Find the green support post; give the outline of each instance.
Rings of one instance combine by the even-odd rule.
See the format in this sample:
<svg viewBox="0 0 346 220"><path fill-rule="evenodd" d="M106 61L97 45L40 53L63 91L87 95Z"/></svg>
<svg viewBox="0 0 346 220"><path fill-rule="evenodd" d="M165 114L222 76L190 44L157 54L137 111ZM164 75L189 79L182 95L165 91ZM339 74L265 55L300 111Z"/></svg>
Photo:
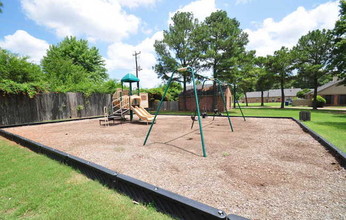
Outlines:
<svg viewBox="0 0 346 220"><path fill-rule="evenodd" d="M240 110L242 116L244 120L245 122L246 120L246 119L243 113L242 108L241 108L239 103L238 100L237 101L234 93L233 96L233 97L236 102L237 102L238 106L238 107ZM231 86L231 84L229 84L227 85ZM235 84L233 87L235 88Z"/></svg>
<svg viewBox="0 0 346 220"><path fill-rule="evenodd" d="M202 84L201 91L202 95L203 93L203 91L204 85L207 80L208 79L205 79ZM194 124L194 120L192 121L191 130L193 128ZM197 113L197 108L195 111L195 116Z"/></svg>
<svg viewBox="0 0 346 220"><path fill-rule="evenodd" d="M242 108L241 108L238 100L236 100L237 103L241 113L244 120L245 121L246 121L245 117L243 113ZM234 96L234 98L235 98L235 97Z"/></svg>
<svg viewBox="0 0 346 220"><path fill-rule="evenodd" d="M132 84L130 81L129 85L130 83L129 87L130 85L129 92L129 101L130 115L130 121L134 120L133 119L133 112L131 108L131 103L132 89Z"/></svg>
<svg viewBox="0 0 346 220"><path fill-rule="evenodd" d="M168 81L167 86L165 89L165 90L160 102L155 114L154 118L151 124L147 134L144 142L143 145L145 145L150 134L153 126L155 122L160 109L167 92L172 80L173 76L176 71L174 71Z"/></svg>
<svg viewBox="0 0 346 220"><path fill-rule="evenodd" d="M121 86L122 90L120 96L120 101L122 101L122 96L124 87L123 89L123 82L121 82ZM120 107L121 107L121 106L120 105Z"/></svg>
<svg viewBox="0 0 346 220"><path fill-rule="evenodd" d="M195 73L193 69L194 68L188 67L188 71L190 71L192 75L192 79L194 90L196 106L198 118L200 134L201 138L202 149L203 153L203 157L205 157L207 156L204 142L204 138L202 126L200 114L199 101L196 87L195 78Z"/></svg>
<svg viewBox="0 0 346 220"><path fill-rule="evenodd" d="M224 107L226 111L227 117L229 122L230 128L231 126L231 130L233 133L233 128L230 118L229 113L227 109L227 106L225 100L224 93L223 93L220 81L217 79L215 79L218 84L219 90L221 93L222 99L224 106Z"/></svg>

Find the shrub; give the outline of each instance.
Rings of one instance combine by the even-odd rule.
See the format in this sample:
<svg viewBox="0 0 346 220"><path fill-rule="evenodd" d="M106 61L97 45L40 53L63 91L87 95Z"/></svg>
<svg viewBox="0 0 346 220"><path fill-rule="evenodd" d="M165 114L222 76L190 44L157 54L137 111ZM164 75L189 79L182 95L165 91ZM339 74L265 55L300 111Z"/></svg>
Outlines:
<svg viewBox="0 0 346 220"><path fill-rule="evenodd" d="M322 96L318 95L317 96L316 98L317 102L317 107L323 107L326 103L326 101Z"/></svg>
<svg viewBox="0 0 346 220"><path fill-rule="evenodd" d="M297 92L296 96L299 98L303 98L301 99L305 98L306 93L310 92L310 89L304 89L302 90L298 92Z"/></svg>

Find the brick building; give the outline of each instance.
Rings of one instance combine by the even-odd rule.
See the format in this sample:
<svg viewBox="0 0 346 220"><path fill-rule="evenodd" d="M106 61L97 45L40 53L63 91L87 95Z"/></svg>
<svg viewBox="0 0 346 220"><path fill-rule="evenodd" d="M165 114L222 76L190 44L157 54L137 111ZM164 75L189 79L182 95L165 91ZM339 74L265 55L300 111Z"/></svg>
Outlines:
<svg viewBox="0 0 346 220"><path fill-rule="evenodd" d="M264 101L265 103L272 102L281 102L281 89L276 89L272 90L264 91L263 95ZM260 103L261 101L261 93L260 91L257 91L253 92L246 92L248 104L249 103ZM290 89L284 89L285 99L285 101L291 101L295 98L297 98L296 94L303 89L297 88L292 88ZM241 100L241 102L245 103L245 98L244 96Z"/></svg>
<svg viewBox="0 0 346 220"><path fill-rule="evenodd" d="M202 85L197 85L197 86L200 108L201 111L205 111L212 112L213 110L213 105L212 107L213 99L213 85L211 84L206 84L208 85L204 85L203 92L201 89ZM195 111L196 109L195 98L193 89L192 85L187 87L186 96L186 111ZM230 89L229 86L222 86L222 89L224 93L227 108L229 111L232 107L232 94ZM219 91L217 94L217 101L216 108L220 111L225 111L224 105L222 99L221 93ZM182 92L179 96L179 110L183 110L184 108L184 96Z"/></svg>
<svg viewBox="0 0 346 220"><path fill-rule="evenodd" d="M341 105L345 106L346 104L346 86L339 83L343 80L337 80L336 76L335 78L334 76L333 80L317 88L317 94L325 98L326 100L326 105L329 106L336 106ZM309 93L308 93L306 97L308 99L312 99L313 95L313 91Z"/></svg>

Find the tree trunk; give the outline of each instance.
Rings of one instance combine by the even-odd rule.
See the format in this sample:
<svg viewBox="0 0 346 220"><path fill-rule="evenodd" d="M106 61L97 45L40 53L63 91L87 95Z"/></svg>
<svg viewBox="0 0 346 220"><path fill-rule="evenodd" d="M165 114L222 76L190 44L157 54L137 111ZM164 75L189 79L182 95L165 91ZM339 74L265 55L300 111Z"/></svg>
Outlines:
<svg viewBox="0 0 346 220"><path fill-rule="evenodd" d="M246 91L245 93L245 99L246 105L248 108L248 101Z"/></svg>
<svg viewBox="0 0 346 220"><path fill-rule="evenodd" d="M185 74L184 73L183 80L183 96L184 100L183 107L183 111L186 111L187 110L187 106L186 93L186 87L187 81L186 83L187 79L185 78L187 78Z"/></svg>
<svg viewBox="0 0 346 220"><path fill-rule="evenodd" d="M236 84L234 84L233 91L233 97L234 95L233 104L233 105L234 110L237 106L236 105Z"/></svg>
<svg viewBox="0 0 346 220"><path fill-rule="evenodd" d="M281 91L281 108L284 108L284 104L285 100L283 99L285 99L284 90L284 80L282 77L280 81Z"/></svg>
<svg viewBox="0 0 346 220"><path fill-rule="evenodd" d="M217 98L216 100L217 96L217 86L216 81L213 81L213 93L212 106L212 110L217 108L216 104L217 102Z"/></svg>
<svg viewBox="0 0 346 220"><path fill-rule="evenodd" d="M317 94L318 82L317 77L314 77L314 87L313 102L313 109L316 110L317 110Z"/></svg>
<svg viewBox="0 0 346 220"><path fill-rule="evenodd" d="M216 104L217 106L217 85L215 80L213 82L213 92L212 107L213 109L212 110L216 109L217 108ZM213 75L214 79L218 78L217 77L216 71L215 68L215 64L213 67Z"/></svg>
<svg viewBox="0 0 346 220"><path fill-rule="evenodd" d="M261 106L264 106L264 92L265 91L261 90Z"/></svg>

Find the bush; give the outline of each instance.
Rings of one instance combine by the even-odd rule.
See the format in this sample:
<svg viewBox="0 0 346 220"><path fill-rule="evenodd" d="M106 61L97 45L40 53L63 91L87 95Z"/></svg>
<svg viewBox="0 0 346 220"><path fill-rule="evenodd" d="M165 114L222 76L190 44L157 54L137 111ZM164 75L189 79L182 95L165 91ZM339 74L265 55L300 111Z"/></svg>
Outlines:
<svg viewBox="0 0 346 220"><path fill-rule="evenodd" d="M298 92L297 92L296 96L299 98L303 98L301 99L305 98L306 93L310 92L310 89L304 89L302 90Z"/></svg>
<svg viewBox="0 0 346 220"><path fill-rule="evenodd" d="M27 95L31 98L32 98L38 93L47 92L48 90L48 88L46 84L42 82L19 83L18 83L11 80L1 80L0 78L0 91L4 93L5 94L23 94Z"/></svg>
<svg viewBox="0 0 346 220"><path fill-rule="evenodd" d="M316 98L317 102L317 107L323 107L326 103L326 101L322 96L318 95L317 96Z"/></svg>

